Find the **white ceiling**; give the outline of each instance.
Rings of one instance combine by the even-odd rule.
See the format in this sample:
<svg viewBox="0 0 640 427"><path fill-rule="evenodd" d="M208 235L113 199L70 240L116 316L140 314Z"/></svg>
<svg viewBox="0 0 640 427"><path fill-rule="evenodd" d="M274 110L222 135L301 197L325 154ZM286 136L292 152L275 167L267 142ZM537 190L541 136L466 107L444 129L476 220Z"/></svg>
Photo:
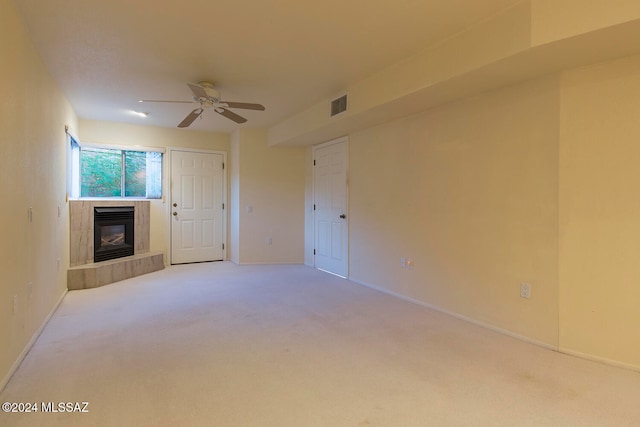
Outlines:
<svg viewBox="0 0 640 427"><path fill-rule="evenodd" d="M184 104L139 104L140 99L191 100L187 84L207 80L215 82L224 100L261 103L266 106L266 112L234 110L250 120L241 126L208 110L189 129L228 132L237 127L268 127L321 100L339 94L351 84L503 10L520 0L324 0L320 1L286 0L14 0L46 65L81 118L171 127L175 127L195 106ZM130 110L147 111L151 116L143 118L133 115Z"/></svg>

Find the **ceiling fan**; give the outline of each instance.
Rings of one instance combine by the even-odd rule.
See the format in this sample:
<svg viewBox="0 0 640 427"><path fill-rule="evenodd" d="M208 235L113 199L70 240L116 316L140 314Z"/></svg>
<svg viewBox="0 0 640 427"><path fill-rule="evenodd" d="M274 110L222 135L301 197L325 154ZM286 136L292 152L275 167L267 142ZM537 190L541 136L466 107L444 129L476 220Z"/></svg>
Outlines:
<svg viewBox="0 0 640 427"><path fill-rule="evenodd" d="M228 108L234 108L264 111L265 107L261 104L237 102L226 101L222 101L219 93L211 82L204 81L197 84L186 83L192 93L193 101L175 101L153 100L140 100L139 102L185 103L199 103L201 106L195 109L183 120L177 126L183 128L190 126L204 111L207 108L212 108L217 113L237 123L245 123L247 119L229 110Z"/></svg>

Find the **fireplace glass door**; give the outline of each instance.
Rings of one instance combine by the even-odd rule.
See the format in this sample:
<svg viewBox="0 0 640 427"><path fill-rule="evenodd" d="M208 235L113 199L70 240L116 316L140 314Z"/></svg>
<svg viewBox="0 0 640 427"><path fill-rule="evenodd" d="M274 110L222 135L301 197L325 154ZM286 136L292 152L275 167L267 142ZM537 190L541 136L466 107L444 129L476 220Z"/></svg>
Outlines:
<svg viewBox="0 0 640 427"><path fill-rule="evenodd" d="M94 262L98 262L133 255L134 253L134 207L95 207L94 212Z"/></svg>

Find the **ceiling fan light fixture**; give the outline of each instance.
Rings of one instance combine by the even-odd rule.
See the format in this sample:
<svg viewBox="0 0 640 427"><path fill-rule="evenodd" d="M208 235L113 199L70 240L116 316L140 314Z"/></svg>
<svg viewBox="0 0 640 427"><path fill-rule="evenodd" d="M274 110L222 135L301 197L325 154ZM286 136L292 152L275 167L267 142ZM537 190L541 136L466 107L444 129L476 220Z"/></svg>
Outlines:
<svg viewBox="0 0 640 427"><path fill-rule="evenodd" d="M220 100L220 93L216 90L211 82L204 81L197 84L186 83L191 91L193 101L150 100L141 100L138 102L171 103L193 103L200 104L200 107L193 110L176 126L180 128L185 128L191 125L197 118L201 116L206 108L212 108L215 112L232 121L239 124L245 123L248 120L227 108L237 109L235 108L260 111L265 111L265 107L260 104L240 102L224 101ZM149 113L136 113L137 114L143 114L145 118Z"/></svg>
<svg viewBox="0 0 640 427"><path fill-rule="evenodd" d="M197 84L203 89L207 96L207 97L212 98L218 100L220 99L220 94L215 88L214 84L210 82L206 81L202 81Z"/></svg>

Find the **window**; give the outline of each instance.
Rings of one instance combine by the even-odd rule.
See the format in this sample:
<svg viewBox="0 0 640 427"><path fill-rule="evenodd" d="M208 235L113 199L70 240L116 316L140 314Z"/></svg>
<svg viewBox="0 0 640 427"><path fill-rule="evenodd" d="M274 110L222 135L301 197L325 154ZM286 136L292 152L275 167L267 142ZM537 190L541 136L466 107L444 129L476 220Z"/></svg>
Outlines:
<svg viewBox="0 0 640 427"><path fill-rule="evenodd" d="M90 198L116 198L120 197L147 198L153 199L162 197L162 183L163 153L156 151L139 151L101 146L91 146L81 145L71 137L71 197Z"/></svg>

